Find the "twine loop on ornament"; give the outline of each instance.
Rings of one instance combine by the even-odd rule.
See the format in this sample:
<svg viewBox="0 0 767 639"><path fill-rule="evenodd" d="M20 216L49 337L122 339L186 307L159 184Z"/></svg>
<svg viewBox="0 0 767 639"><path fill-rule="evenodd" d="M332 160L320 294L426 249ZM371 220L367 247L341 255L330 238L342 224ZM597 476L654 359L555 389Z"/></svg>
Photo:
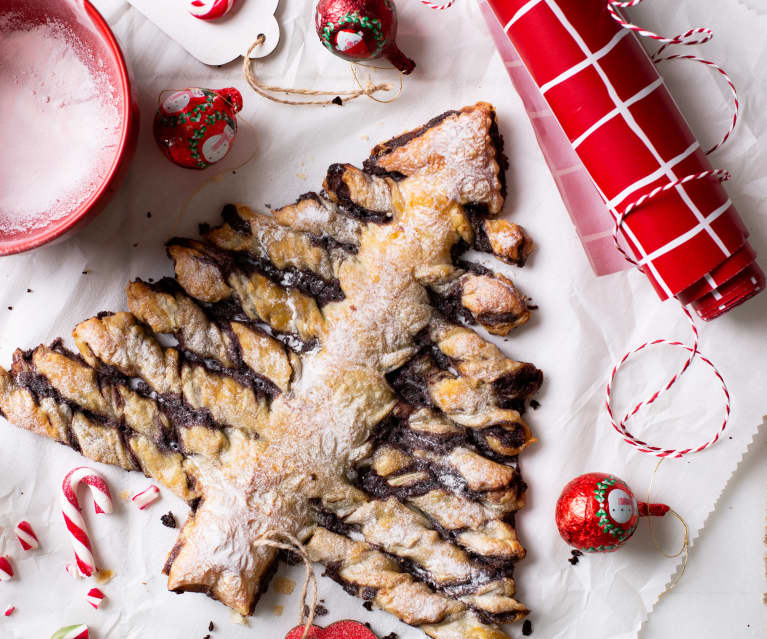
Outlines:
<svg viewBox="0 0 767 639"><path fill-rule="evenodd" d="M697 56L676 54L661 56L667 47L675 45L689 45L704 44L713 38L713 31L706 27L696 27L676 36L670 37L663 36L626 21L617 9L632 7L639 4L644 0L607 0L607 9L613 19L624 28L635 32L640 36L656 40L662 44L650 57L651 61L655 64L665 61L674 60L687 60L697 62L715 70L724 78L732 95L733 113L729 127L719 142L704 153L708 155L722 146L732 133L738 120L740 107L737 91L730 77L724 69L712 61Z"/></svg>
<svg viewBox="0 0 767 639"><path fill-rule="evenodd" d="M658 600L676 587L685 573L689 557L689 529L687 524L683 517L670 507L667 511L679 520L683 528L683 537L680 549L675 554L668 553L661 548L659 543L656 538L653 526L653 517L646 517L651 539L657 551L666 558L673 559L678 557L684 553L680 571L673 581L668 585L664 589L658 597ZM651 496L656 476L659 468L664 458L658 460L653 472L648 490L647 503L651 503Z"/></svg>
<svg viewBox="0 0 767 639"><path fill-rule="evenodd" d="M344 103L365 96L375 100L374 95L379 92L386 92L391 91L393 87L388 83L381 83L375 84L369 81L363 86L357 79L360 88L356 90L336 91L319 90L296 88L287 88L265 84L258 80L254 71L254 61L249 57L257 47L263 45L266 40L265 34L260 34L249 48L243 59L243 73L246 80L252 89L265 98L278 103L290 105L326 105ZM281 93L289 95L314 96L334 96L333 98L321 99L293 100L285 99L272 95L272 93ZM400 92L402 85L400 76ZM380 102L387 102L382 100L376 100Z"/></svg>
<svg viewBox="0 0 767 639"><path fill-rule="evenodd" d="M280 530L268 529L253 542L253 546L264 546L297 553L301 557L306 569L306 574L300 600L300 618L299 625L304 625L304 630L300 639L306 639L313 624L318 597L318 586L310 558L303 544L292 534ZM311 605L307 606L306 601L310 584L312 588L312 596Z"/></svg>

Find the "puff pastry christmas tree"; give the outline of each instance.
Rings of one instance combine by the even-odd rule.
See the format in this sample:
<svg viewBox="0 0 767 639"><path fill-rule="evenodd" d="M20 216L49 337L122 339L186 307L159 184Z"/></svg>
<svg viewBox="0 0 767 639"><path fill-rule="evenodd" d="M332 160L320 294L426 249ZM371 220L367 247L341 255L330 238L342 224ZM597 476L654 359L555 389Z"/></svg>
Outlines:
<svg viewBox="0 0 767 639"><path fill-rule="evenodd" d="M349 165L331 165L321 194L310 193L268 216L233 204L224 207L222 226L205 231L201 240L173 239L167 245L176 275L152 285L139 280L128 285L129 313L103 313L74 328L77 355L58 343L16 353L10 373L0 369L0 410L12 423L73 447L89 458L153 476L191 504L191 513L165 565L170 590L206 592L242 614L251 614L273 571L277 551L253 542L268 529L289 532L305 543L308 553L348 590L439 639L506 637L497 625L523 617L528 611L514 597L513 564L525 555L514 529L514 513L523 506L525 486L518 471L517 456L533 439L519 412L542 380L535 366L510 360L466 325L478 324L501 335L529 319L525 299L508 279L459 257L469 246L521 266L533 246L521 227L495 218L503 206L505 161L491 105L481 103L437 117L425 126L376 147L362 170ZM162 346L157 334L175 336L176 346Z"/></svg>

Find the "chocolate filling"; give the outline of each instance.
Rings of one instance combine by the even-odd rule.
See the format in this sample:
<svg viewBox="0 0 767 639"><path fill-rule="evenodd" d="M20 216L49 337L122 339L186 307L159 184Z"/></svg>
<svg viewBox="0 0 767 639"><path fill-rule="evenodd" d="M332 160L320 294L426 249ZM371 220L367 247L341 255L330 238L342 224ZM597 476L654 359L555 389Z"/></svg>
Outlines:
<svg viewBox="0 0 767 639"><path fill-rule="evenodd" d="M320 307L330 302L343 300L345 296L337 279L327 280L309 270L289 266L283 269L278 269L272 262L246 251L241 252L232 252L231 255L237 268L241 271L249 275L255 272L261 274L277 284L287 289L295 288L301 292L314 298Z"/></svg>
<svg viewBox="0 0 767 639"><path fill-rule="evenodd" d="M222 219L236 232L245 235L250 235L253 233L249 222L241 217L236 206L232 204L226 204L223 208L221 212Z"/></svg>
<svg viewBox="0 0 767 639"><path fill-rule="evenodd" d="M314 298L320 306L330 302L345 299L338 280L326 280L309 270L288 267L284 269L278 269L272 262L247 251L233 252L226 252L206 243L203 248L194 245L193 241L182 238L174 238L166 244L187 247L203 254L193 258L199 261L215 267L221 272L223 280L227 281L232 273L237 270L249 275L255 272L288 289L294 288Z"/></svg>
<svg viewBox="0 0 767 639"><path fill-rule="evenodd" d="M495 380L492 384L493 389L498 397L501 407L509 407L502 405L505 401L522 398L526 398L538 391L543 381L543 372L530 363L526 363L515 370L506 374Z"/></svg>
<svg viewBox="0 0 767 639"><path fill-rule="evenodd" d="M383 223L391 221L391 217L385 213L370 210L363 207L358 204L353 200L348 186L343 180L343 176L346 171L346 165L337 163L331 165L328 169L325 181L326 188L335 195L337 201L336 203L343 214L353 218L368 222L379 223Z"/></svg>
<svg viewBox="0 0 767 639"><path fill-rule="evenodd" d="M461 114L456 110L449 110L431 119L423 126L400 135L377 145L372 149L370 157L364 161L363 166L365 171L371 174L388 176L394 179L402 179L406 176L398 172L389 172L377 165L378 160L382 157L405 145L412 140L422 135L430 129L438 125L450 116Z"/></svg>

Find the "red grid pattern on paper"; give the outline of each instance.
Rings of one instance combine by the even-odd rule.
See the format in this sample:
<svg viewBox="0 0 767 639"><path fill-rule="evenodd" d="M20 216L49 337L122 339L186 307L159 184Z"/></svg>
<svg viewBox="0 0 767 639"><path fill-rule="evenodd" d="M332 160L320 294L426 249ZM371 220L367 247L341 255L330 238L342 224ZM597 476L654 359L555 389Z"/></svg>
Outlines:
<svg viewBox="0 0 767 639"><path fill-rule="evenodd" d="M636 36L620 27L608 13L606 0L488 0L507 33L616 219L634 200L659 186L712 168L696 142ZM679 186L647 202L628 216L621 229L625 241L662 298L677 294L694 283L710 290L717 288L716 267L745 244L747 233L721 184L713 177Z"/></svg>

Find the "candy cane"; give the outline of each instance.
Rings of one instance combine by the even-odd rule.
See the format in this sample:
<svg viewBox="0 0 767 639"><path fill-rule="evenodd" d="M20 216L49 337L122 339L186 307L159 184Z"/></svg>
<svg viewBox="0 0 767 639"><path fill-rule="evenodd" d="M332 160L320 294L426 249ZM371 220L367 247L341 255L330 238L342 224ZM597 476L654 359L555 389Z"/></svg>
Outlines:
<svg viewBox="0 0 767 639"><path fill-rule="evenodd" d="M131 498L131 502L141 510L143 510L159 499L160 495L159 488L153 484L144 490L136 494Z"/></svg>
<svg viewBox="0 0 767 639"><path fill-rule="evenodd" d="M63 480L60 495L60 503L66 526L70 534L78 569L85 576L90 577L96 569L90 541L81 512L77 496L77 490L82 482L90 487L95 507L95 513L112 513L112 499L106 482L102 475L87 467L78 467L69 472Z"/></svg>
<svg viewBox="0 0 767 639"><path fill-rule="evenodd" d="M101 604L105 598L104 592L97 588L93 588L87 593L86 598L87 602L95 609L98 609Z"/></svg>
<svg viewBox="0 0 767 639"><path fill-rule="evenodd" d="M89 639L89 633L88 626L83 624L79 624L77 625L73 625L60 628L51 636L51 639Z"/></svg>
<svg viewBox="0 0 767 639"><path fill-rule="evenodd" d="M444 10L450 8L454 4L455 0L447 0L443 2L433 2L430 0L421 0L421 3L433 9L438 10Z"/></svg>
<svg viewBox="0 0 767 639"><path fill-rule="evenodd" d="M0 582L12 580L14 573L13 568L7 556L0 556Z"/></svg>
<svg viewBox="0 0 767 639"><path fill-rule="evenodd" d="M74 563L68 563L65 567L66 572L72 577L76 579L80 579L84 576L80 572L76 564Z"/></svg>
<svg viewBox="0 0 767 639"><path fill-rule="evenodd" d="M188 8L189 12L196 18L204 20L212 20L225 16L233 7L236 0L192 0Z"/></svg>
<svg viewBox="0 0 767 639"><path fill-rule="evenodd" d="M24 551L33 550L39 548L39 541L29 522L23 520L16 524L14 531L16 536Z"/></svg>

